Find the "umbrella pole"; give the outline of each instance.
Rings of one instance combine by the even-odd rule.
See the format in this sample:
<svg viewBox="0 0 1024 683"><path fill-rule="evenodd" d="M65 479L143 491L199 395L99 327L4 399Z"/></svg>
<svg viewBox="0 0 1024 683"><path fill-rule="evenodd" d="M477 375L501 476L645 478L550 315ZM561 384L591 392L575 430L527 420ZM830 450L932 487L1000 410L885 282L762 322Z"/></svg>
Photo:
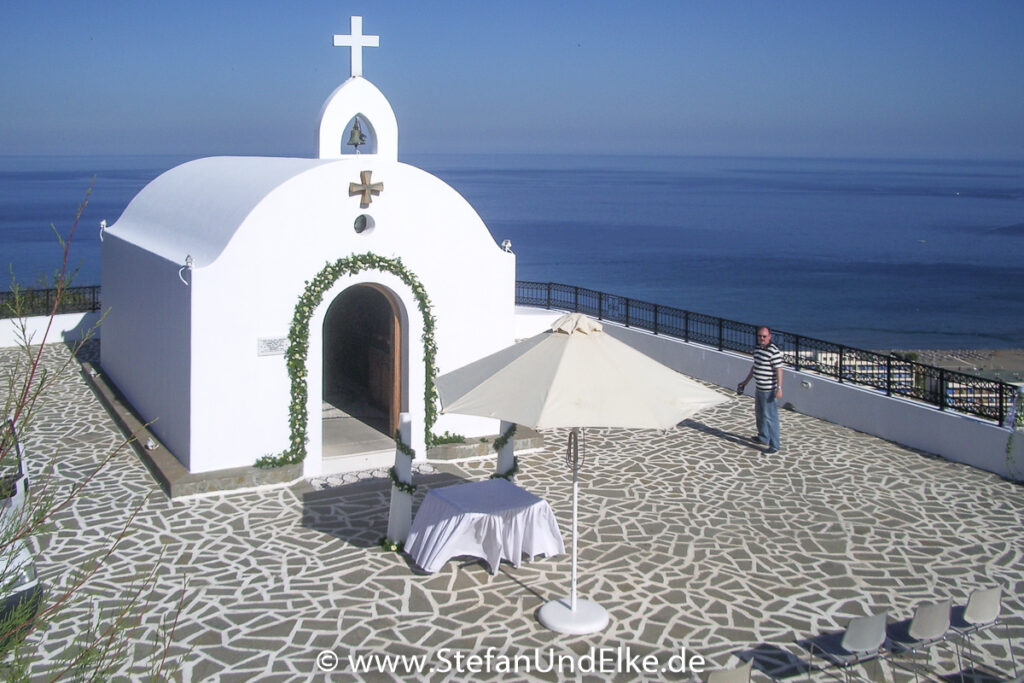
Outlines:
<svg viewBox="0 0 1024 683"><path fill-rule="evenodd" d="M556 632L571 634L587 634L601 631L608 625L609 619L608 612L600 605L588 599L577 600L577 548L578 526L578 475L579 465L578 440L579 428L573 428L569 435L569 441L566 454L567 460L571 460L573 479L572 510L571 594L568 598L550 600L538 610L537 617L541 624Z"/></svg>
<svg viewBox="0 0 1024 683"><path fill-rule="evenodd" d="M578 440L579 428L572 428L569 438L571 450L573 480L572 481L573 491L572 496L572 544L571 577L570 610L575 613L577 606L577 547L578 525Z"/></svg>

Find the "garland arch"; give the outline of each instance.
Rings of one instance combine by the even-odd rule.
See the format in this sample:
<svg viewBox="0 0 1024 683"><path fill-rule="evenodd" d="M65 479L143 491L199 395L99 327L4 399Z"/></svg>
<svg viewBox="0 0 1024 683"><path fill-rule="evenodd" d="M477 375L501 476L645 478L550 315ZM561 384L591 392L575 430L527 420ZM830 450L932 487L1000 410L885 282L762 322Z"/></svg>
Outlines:
<svg viewBox="0 0 1024 683"><path fill-rule="evenodd" d="M301 463L306 455L308 412L307 364L311 316L323 300L324 295L342 276L354 275L367 270L377 270L393 274L409 287L416 299L423 321L422 341L425 367L424 390L425 428L425 441L428 447L434 443L432 428L437 419L436 360L435 323L429 299L421 282L402 262L400 258L389 258L370 253L365 253L342 258L332 263L328 262L312 281L306 281L305 288L296 305L289 331L289 344L286 354L287 370L291 388L291 400L289 410L290 441L288 449L277 455L266 455L256 461L256 467L267 468Z"/></svg>

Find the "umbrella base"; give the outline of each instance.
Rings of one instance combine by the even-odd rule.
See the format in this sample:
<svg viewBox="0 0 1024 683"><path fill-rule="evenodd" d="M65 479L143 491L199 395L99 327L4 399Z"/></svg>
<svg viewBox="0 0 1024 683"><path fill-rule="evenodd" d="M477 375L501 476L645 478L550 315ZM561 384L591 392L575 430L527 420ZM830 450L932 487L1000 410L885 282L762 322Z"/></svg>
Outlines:
<svg viewBox="0 0 1024 683"><path fill-rule="evenodd" d="M600 605L592 601L581 599L577 599L575 612L569 608L571 603L569 598L562 598L549 601L540 608L537 614L538 621L544 626L556 632L576 635L594 633L602 630L608 625L609 616L606 610Z"/></svg>

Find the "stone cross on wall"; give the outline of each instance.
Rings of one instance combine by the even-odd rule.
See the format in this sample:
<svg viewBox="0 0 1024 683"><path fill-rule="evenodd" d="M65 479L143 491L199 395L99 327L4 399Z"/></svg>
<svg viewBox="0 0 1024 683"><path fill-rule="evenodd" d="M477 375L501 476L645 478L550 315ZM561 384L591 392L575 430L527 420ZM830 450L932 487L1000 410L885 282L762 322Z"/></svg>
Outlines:
<svg viewBox="0 0 1024 683"><path fill-rule="evenodd" d="M362 47L379 47L379 36L362 35L362 17L353 15L350 19L350 27L351 35L334 35L334 47L350 47L351 77L362 76Z"/></svg>
<svg viewBox="0 0 1024 683"><path fill-rule="evenodd" d="M383 187L383 182L371 182L372 171L366 170L360 172L360 183L349 182L349 196L361 195L361 207L367 207L372 201L372 196L381 194Z"/></svg>

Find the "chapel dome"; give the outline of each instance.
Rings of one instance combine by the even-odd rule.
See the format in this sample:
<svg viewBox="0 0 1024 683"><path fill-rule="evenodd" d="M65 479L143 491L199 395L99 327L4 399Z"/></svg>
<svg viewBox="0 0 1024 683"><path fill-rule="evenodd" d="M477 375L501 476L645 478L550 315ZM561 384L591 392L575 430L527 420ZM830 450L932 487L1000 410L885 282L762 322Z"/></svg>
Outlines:
<svg viewBox="0 0 1024 683"><path fill-rule="evenodd" d="M295 176L330 161L291 158L253 157L208 157L187 162L165 172L145 186L130 202L118 220L107 232L175 263L183 263L186 255L191 255L200 265L215 261L239 226L258 203L273 190Z"/></svg>

